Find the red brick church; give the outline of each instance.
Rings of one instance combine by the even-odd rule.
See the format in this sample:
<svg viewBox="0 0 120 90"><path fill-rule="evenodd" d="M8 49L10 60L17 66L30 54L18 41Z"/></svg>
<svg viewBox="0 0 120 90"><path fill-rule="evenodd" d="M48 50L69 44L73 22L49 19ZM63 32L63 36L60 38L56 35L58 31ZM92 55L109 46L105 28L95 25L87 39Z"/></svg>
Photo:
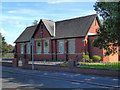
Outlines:
<svg viewBox="0 0 120 90"><path fill-rule="evenodd" d="M100 49L92 46L92 42L96 37L96 31L100 26L100 22L97 15L95 14L93 15L85 16L81 17L64 20L55 22L49 20L41 19L40 20L39 24L35 26L30 26L25 29L20 36L16 39L15 44L16 42L15 51L15 58L19 59L20 58L28 59L31 60L32 52L30 41L33 37L34 41L34 49L33 47L34 53L34 60L67 60L72 59L76 60L77 58L81 57L83 53L85 53L89 55L91 59L94 55L98 55L101 56L103 62L117 62L118 60L118 53L105 57L104 56L104 49Z"/></svg>

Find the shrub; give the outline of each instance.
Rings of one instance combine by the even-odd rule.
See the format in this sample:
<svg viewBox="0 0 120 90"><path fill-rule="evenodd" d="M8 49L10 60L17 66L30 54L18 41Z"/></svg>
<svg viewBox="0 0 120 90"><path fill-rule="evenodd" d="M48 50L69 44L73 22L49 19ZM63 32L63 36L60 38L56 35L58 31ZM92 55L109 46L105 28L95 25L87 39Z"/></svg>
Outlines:
<svg viewBox="0 0 120 90"><path fill-rule="evenodd" d="M90 60L89 55L83 55L83 57L82 55L83 59L87 60L88 62L89 58Z"/></svg>
<svg viewBox="0 0 120 90"><path fill-rule="evenodd" d="M95 55L93 56L94 60L100 61L101 59L101 57L97 55Z"/></svg>
<svg viewBox="0 0 120 90"><path fill-rule="evenodd" d="M65 63L63 63L59 65L63 66L67 66L69 64Z"/></svg>
<svg viewBox="0 0 120 90"><path fill-rule="evenodd" d="M86 65L86 63L84 62L79 62L80 65Z"/></svg>
<svg viewBox="0 0 120 90"><path fill-rule="evenodd" d="M91 59L90 58L89 63L92 63L93 61L93 59Z"/></svg>

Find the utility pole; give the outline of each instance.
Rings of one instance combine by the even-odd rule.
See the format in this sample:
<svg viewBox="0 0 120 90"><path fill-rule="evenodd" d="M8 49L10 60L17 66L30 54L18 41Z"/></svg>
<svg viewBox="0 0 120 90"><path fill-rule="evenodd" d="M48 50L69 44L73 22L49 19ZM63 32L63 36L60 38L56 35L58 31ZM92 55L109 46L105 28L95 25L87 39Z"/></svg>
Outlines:
<svg viewBox="0 0 120 90"><path fill-rule="evenodd" d="M34 40L35 39L31 38L30 43L32 47L32 70L34 70Z"/></svg>

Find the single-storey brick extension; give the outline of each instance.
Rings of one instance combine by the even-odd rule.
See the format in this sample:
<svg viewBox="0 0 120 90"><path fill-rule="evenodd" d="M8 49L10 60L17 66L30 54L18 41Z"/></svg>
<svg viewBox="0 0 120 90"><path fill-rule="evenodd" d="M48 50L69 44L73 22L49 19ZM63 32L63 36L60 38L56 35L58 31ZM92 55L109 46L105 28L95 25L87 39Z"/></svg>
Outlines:
<svg viewBox="0 0 120 90"><path fill-rule="evenodd" d="M16 42L15 49L15 58L19 59L20 58L28 59L31 60L32 54L32 48L30 42L31 39L35 40L34 41L34 49L33 47L34 53L34 60L64 60L75 59L73 60L80 59L80 58L84 52L90 56L91 59L94 55L98 55L102 57L102 60L100 61L107 62L117 62L118 60L118 53L105 57L104 56L104 49L100 49L92 46L92 42L96 37L96 30L100 27L100 23L97 14L93 14L93 15L86 16L65 20L54 22L49 20L41 19L38 25L32 26L27 27L20 36L16 39L15 44Z"/></svg>

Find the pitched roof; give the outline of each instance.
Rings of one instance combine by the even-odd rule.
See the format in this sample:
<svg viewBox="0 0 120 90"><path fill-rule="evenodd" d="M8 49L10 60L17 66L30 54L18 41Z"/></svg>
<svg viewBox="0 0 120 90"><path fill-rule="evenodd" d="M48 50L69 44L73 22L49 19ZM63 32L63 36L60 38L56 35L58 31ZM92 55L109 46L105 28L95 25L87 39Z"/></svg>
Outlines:
<svg viewBox="0 0 120 90"><path fill-rule="evenodd" d="M54 31L55 33L55 35L54 39L62 38L77 37L86 36L95 18L97 17L98 20L98 18L96 14L95 14L93 15L92 15L81 17L71 19L60 21L54 22L49 20L41 19L40 22L43 21L44 24L49 32L51 36L54 36ZM27 27L20 36L16 39L15 43L21 42L25 42L30 41L30 40L35 34L40 24L41 23L37 24L39 25ZM55 31L54 30L55 27ZM54 25L55 23L55 26Z"/></svg>
<svg viewBox="0 0 120 90"><path fill-rule="evenodd" d="M56 22L55 25L55 39L62 38L77 37L86 36L86 35L88 32L90 28L90 27L92 24L94 20L97 16L95 13L94 15L92 15L81 17L70 19Z"/></svg>
<svg viewBox="0 0 120 90"><path fill-rule="evenodd" d="M31 26L26 28L22 33L16 40L15 43L22 42L30 41L30 40L32 37L36 29L37 25L35 26Z"/></svg>
<svg viewBox="0 0 120 90"><path fill-rule="evenodd" d="M22 42L30 41L30 40L35 33L35 31L36 31L39 24L35 26L30 26L26 28L20 36L16 39L15 43ZM52 37L54 34L54 22L53 22L49 20L41 19L40 22L42 20L50 34Z"/></svg>
<svg viewBox="0 0 120 90"><path fill-rule="evenodd" d="M45 25L51 36L54 36L54 24L55 22L48 20L42 19L42 20Z"/></svg>

